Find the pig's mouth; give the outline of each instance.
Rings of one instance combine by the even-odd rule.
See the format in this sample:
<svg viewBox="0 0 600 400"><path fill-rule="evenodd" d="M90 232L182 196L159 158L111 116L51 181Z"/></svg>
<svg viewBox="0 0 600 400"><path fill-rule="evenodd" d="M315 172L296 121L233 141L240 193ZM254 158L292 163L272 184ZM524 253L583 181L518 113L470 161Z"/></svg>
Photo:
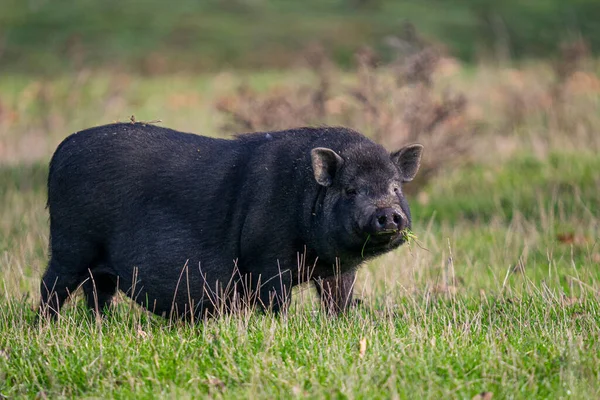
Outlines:
<svg viewBox="0 0 600 400"><path fill-rule="evenodd" d="M391 237L399 235L402 231L400 230L384 230L373 234L374 236L379 237Z"/></svg>
<svg viewBox="0 0 600 400"><path fill-rule="evenodd" d="M399 242L403 241L405 236L403 230L387 230L385 231L381 231L370 235L370 239L372 240L374 244L388 245L392 245Z"/></svg>
<svg viewBox="0 0 600 400"><path fill-rule="evenodd" d="M374 254L391 250L403 244L406 240L406 234L405 230L388 230L375 233L363 233L363 243L361 252L364 257L364 253Z"/></svg>

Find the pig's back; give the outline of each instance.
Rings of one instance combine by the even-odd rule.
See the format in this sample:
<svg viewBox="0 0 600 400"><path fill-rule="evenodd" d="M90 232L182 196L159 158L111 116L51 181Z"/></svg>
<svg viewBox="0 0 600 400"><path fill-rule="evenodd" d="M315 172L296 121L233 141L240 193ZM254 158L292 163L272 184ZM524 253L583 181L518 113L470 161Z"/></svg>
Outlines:
<svg viewBox="0 0 600 400"><path fill-rule="evenodd" d="M235 157L228 148L229 142L138 123L134 124L116 124L97 127L76 133L68 137L59 145L51 161L48 180L48 204L52 223L58 224L62 221L71 225L81 225L81 229L101 235L107 234L114 224L130 220L138 213L143 218L143 210L154 207L181 210L189 209L189 203L200 189L208 197L218 178L217 173L208 173L209 169L225 162L224 154Z"/></svg>

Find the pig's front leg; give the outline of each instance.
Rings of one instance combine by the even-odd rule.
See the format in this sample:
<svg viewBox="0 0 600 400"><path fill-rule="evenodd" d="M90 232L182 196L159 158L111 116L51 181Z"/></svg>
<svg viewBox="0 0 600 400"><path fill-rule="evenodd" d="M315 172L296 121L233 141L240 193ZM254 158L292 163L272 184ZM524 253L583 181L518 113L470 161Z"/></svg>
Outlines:
<svg viewBox="0 0 600 400"><path fill-rule="evenodd" d="M355 304L359 303L359 300L353 300L353 290L356 277L356 271L352 270L341 274L337 274L327 278L313 278L314 283L321 300L323 306L328 313L333 314L340 314Z"/></svg>

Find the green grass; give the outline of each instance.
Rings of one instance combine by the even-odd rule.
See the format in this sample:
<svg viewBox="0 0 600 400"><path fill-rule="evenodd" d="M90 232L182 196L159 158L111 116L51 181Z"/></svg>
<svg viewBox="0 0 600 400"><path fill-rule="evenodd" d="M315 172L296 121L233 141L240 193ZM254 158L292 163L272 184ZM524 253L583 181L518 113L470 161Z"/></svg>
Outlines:
<svg viewBox="0 0 600 400"><path fill-rule="evenodd" d="M132 398L217 396L226 398L253 397L388 398L393 394L403 398L469 398L482 391L493 392L496 398L594 398L600 394L600 305L597 294L600 277L599 219L594 206L595 175L585 173L597 169L598 158L559 154L542 161L519 156L496 168L482 165L466 167L433 181L427 190L431 201L424 207L413 198L415 221L413 229L426 251L414 244L372 262L361 271L357 292L367 304L337 319L322 313L313 295L304 288L295 291L296 302L288 315L274 318L257 314L230 316L196 325L175 324L147 314L123 299L106 320L97 324L81 305L67 308L60 322L36 324L33 310L40 275L44 267L47 238L47 220L44 204L45 166L0 168L0 199L4 206L0 221L0 393L11 398L42 393L49 397L119 397ZM549 188L565 179L582 192L581 199L562 204ZM567 227L584 241L568 245L557 240L556 234ZM507 209L495 200L512 191L519 200ZM367 348L362 357L359 342L365 338ZM492 178L475 180L487 171ZM463 211L471 209L481 219ZM514 269L520 258L523 269ZM528 183L525 192L517 189Z"/></svg>
<svg viewBox="0 0 600 400"><path fill-rule="evenodd" d="M298 53L310 43L320 42L330 49L335 60L346 65L352 63L354 51L366 44L390 51L383 43L387 36L400 34L402 21L411 21L425 37L448 44L453 54L468 60L493 56L499 43L506 44L511 55L519 58L553 55L560 40L581 34L590 40L593 48L597 49L599 33L597 21L600 16L594 0L572 0L567 3L559 0L522 2L511 0L500 3L487 0L464 0L448 4L439 0L411 1L375 0L376 6L363 8L354 6L357 2L351 0L307 1L299 3L285 0L231 1L205 1L183 0L173 4L157 0L131 1L108 0L101 2L33 1L1 0L0 9L0 65L5 71L49 74L79 69L83 66L94 68L106 67L153 73L229 68L283 67L296 64L301 58Z"/></svg>
<svg viewBox="0 0 600 400"><path fill-rule="evenodd" d="M598 302L590 299L568 307L552 292L542 292L518 298L455 299L403 298L392 306L376 306L335 320L306 310L295 311L287 318L273 318L255 315L227 318L195 326L170 326L164 321L128 312L128 307L119 307L107 321L97 326L81 309L71 309L58 324L36 326L31 311L13 303L0 316L3 384L0 391L10 398L41 393L49 397L153 398L160 397L194 398L207 395L230 398L324 398L390 398L392 394L402 398L469 398L481 391L493 392L496 398L527 398L596 397L598 393L599 315ZM361 356L359 342L365 339L367 348Z"/></svg>
<svg viewBox="0 0 600 400"><path fill-rule="evenodd" d="M495 217L499 217L506 221L510 221L518 214L527 219L534 219L542 213L555 214L561 213L566 215L581 214L596 219L600 218L599 198L600 180L598 173L600 169L600 157L592 153L565 154L555 152L543 161L530 155L524 155L504 164L494 166L484 165L473 165L461 170L449 172L431 188L432 202L423 207L416 205L418 215L422 216L437 213L447 220L454 221L461 219L481 220L488 222Z"/></svg>
<svg viewBox="0 0 600 400"><path fill-rule="evenodd" d="M166 126L218 136L223 119L211 108L215 98L231 92L245 75L142 77L131 75L85 75L30 82L24 75L0 79L0 101L4 107L0 120L0 171L0 394L9 398L199 398L470 398L481 392L494 392L494 398L598 398L600 394L600 271L599 158L593 142L561 147L564 137L550 138L547 152L533 153L535 132L545 129L533 126L507 134L518 151L496 150L493 134L477 137L482 154L475 154L470 164L446 169L411 199L414 241L367 264L360 270L356 291L365 304L336 319L323 314L313 291L303 286L294 291L294 302L288 315L275 318L253 313L229 316L195 325L174 323L149 315L121 296L105 321L97 322L86 312L79 298L64 309L63 317L55 323L35 322L39 283L47 261L48 217L45 207L45 185L48 158L59 141L72 131L135 114L138 120L163 119ZM283 81L295 84L304 78L295 72L246 75L254 88L261 89Z"/></svg>

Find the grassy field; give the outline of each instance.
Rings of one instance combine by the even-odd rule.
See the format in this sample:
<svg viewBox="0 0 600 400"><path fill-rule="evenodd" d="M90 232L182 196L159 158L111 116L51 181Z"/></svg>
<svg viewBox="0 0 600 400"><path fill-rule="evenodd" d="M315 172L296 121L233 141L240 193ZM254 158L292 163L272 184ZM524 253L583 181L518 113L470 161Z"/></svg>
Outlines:
<svg viewBox="0 0 600 400"><path fill-rule="evenodd" d="M59 141L71 131L135 115L138 120L163 119L162 125L217 136L226 118L214 110L215 99L232 92L245 79L257 90L266 90L275 83L291 84L304 80L309 72L143 78L135 75L95 75L85 71L76 76L34 80L17 76L0 78L0 397L172 398L474 398L600 398L600 143L597 138L600 90L589 83L570 83L569 126L557 129L536 107L535 87L527 77L543 77L547 67L537 66L530 70L490 70L483 67L462 71L455 79L471 100L470 113L488 122L474 138L467 163L440 171L410 199L418 242L363 266L356 291L366 304L337 319L322 313L312 289L298 288L290 314L274 318L253 313L226 317L196 325L175 324L149 315L122 298L105 321L95 321L84 311L82 301L66 309L59 323L34 323L39 283L47 259L48 217L45 207L46 162ZM498 106L511 104L503 89L520 86L524 81L528 116L515 125L515 110Z"/></svg>
<svg viewBox="0 0 600 400"><path fill-rule="evenodd" d="M567 36L574 37L580 34L589 39L593 49L598 49L600 33L597 22L600 16L595 0L530 0L526 4L520 1L461 0L453 2L451 6L441 0L411 1L374 0L310 0L299 2L284 0L178 0L176 6L159 0L122 1L118 0L65 2L39 0L27 2L15 0L0 0L0 66L5 72L55 74L84 67L118 69L153 74L177 71L202 71L226 68L245 69L288 67L298 63L306 46L317 41L329 49L337 62L347 65L352 63L354 51L366 44L390 51L388 36L402 35L404 22L409 20L426 39L445 43L453 53L463 59L548 56L555 53L558 44Z"/></svg>

